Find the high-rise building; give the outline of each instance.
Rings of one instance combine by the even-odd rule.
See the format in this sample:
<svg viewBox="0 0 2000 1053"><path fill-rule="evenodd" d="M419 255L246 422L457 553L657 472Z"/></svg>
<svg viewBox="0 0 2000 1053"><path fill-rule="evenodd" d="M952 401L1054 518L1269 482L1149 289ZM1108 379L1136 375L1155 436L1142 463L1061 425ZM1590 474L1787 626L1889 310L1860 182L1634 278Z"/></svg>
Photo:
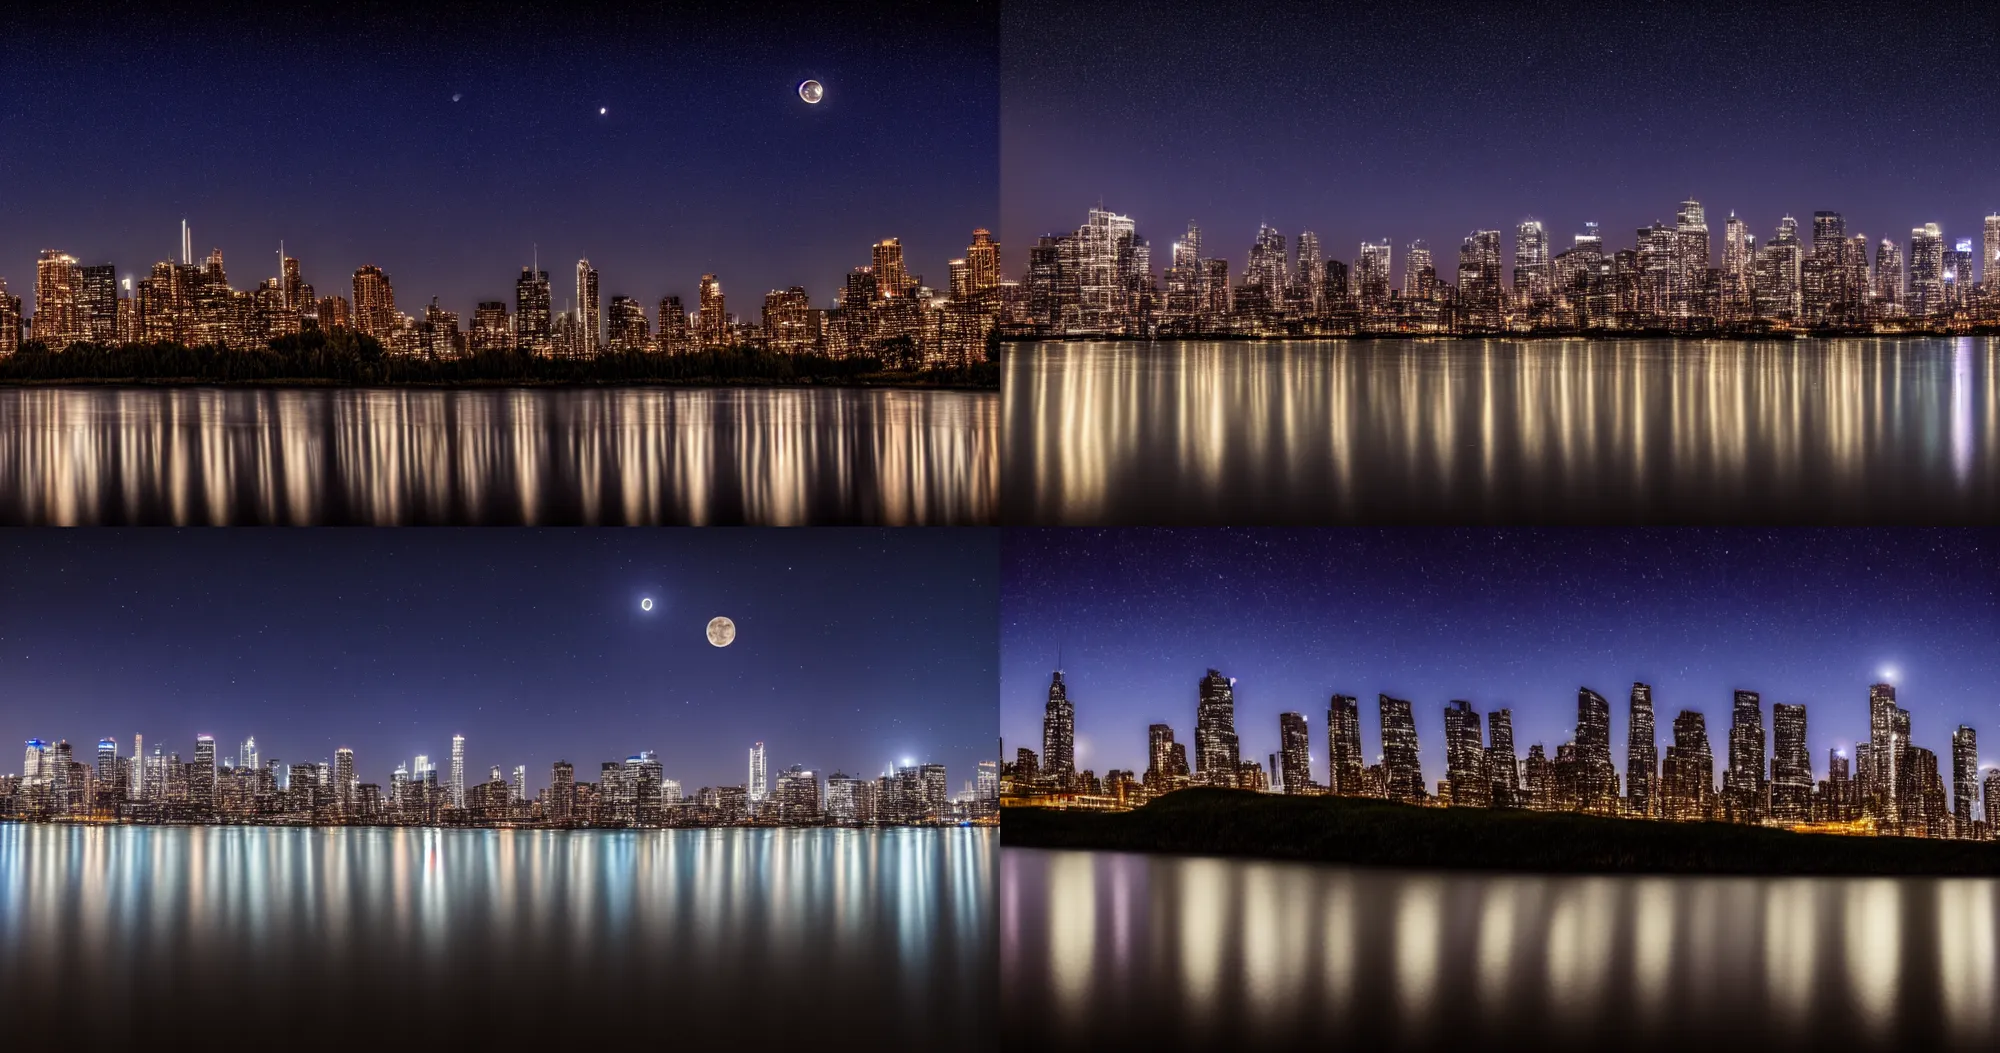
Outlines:
<svg viewBox="0 0 2000 1053"><path fill-rule="evenodd" d="M1953 797L1953 815L1961 837L1969 836L1975 816L1974 810L1978 795L1976 732L1971 726L1961 725L1954 732L1952 745Z"/></svg>
<svg viewBox="0 0 2000 1053"><path fill-rule="evenodd" d="M905 265L903 253L899 239L893 237L874 244L871 251L872 271L876 281L876 297L885 300L908 296L912 286Z"/></svg>
<svg viewBox="0 0 2000 1053"><path fill-rule="evenodd" d="M120 768L118 743L115 738L100 738L95 771L98 794L107 797L113 794L118 785Z"/></svg>
<svg viewBox="0 0 2000 1053"><path fill-rule="evenodd" d="M550 785L548 791L548 804L551 817L558 822L568 821L574 817L575 789L573 765L565 760L558 760L552 764Z"/></svg>
<svg viewBox="0 0 2000 1053"><path fill-rule="evenodd" d="M615 295L610 300L607 311L608 318L606 347L612 351L627 352L643 350L647 346L649 335L649 324L643 307L638 300L627 296Z"/></svg>
<svg viewBox="0 0 2000 1053"><path fill-rule="evenodd" d="M1908 312L1913 319L1925 319L1945 308L1944 288L1945 248L1939 225L1934 222L1912 229L1908 253Z"/></svg>
<svg viewBox="0 0 2000 1053"><path fill-rule="evenodd" d="M1898 245L1886 237L1877 246L1874 287L1874 294L1877 301L1890 311L1904 303L1904 270L1902 253Z"/></svg>
<svg viewBox="0 0 2000 1053"><path fill-rule="evenodd" d="M464 736L455 734L452 739L452 744L448 786L449 800L452 807L463 809L465 804Z"/></svg>
<svg viewBox="0 0 2000 1053"><path fill-rule="evenodd" d="M1896 702L1896 692L1893 685L1877 683L1869 688L1869 730L1867 762L1862 765L1863 792L1866 798L1869 814L1892 821L1896 818L1896 783L1895 770L1899 752L1907 743L1895 740L1900 708Z"/></svg>
<svg viewBox="0 0 2000 1053"><path fill-rule="evenodd" d="M1214 669L1208 669L1198 686L1199 696L1197 715L1195 776L1203 785L1236 786L1240 760L1237 735L1234 728L1233 681Z"/></svg>
<svg viewBox="0 0 2000 1053"><path fill-rule="evenodd" d="M1297 265L1293 272L1292 288L1296 298L1309 313L1317 313L1322 297L1322 285L1324 281L1324 259L1319 239L1313 231L1303 231L1297 240Z"/></svg>
<svg viewBox="0 0 2000 1053"><path fill-rule="evenodd" d="M1757 692L1739 690L1734 693L1729 741L1729 764L1724 773L1724 802L1732 821L1758 823L1766 813L1766 742L1760 698Z"/></svg>
<svg viewBox="0 0 2000 1053"><path fill-rule="evenodd" d="M1361 747L1358 701L1354 696L1335 694L1331 696L1328 714L1329 764L1329 789L1333 794L1356 795L1362 792L1367 764Z"/></svg>
<svg viewBox="0 0 2000 1053"><path fill-rule="evenodd" d="M1411 803L1421 803L1426 797L1419 758L1417 732L1410 702L1381 694L1377 696L1383 747L1382 766L1385 786L1390 799Z"/></svg>
<svg viewBox="0 0 2000 1053"><path fill-rule="evenodd" d="M1491 786L1488 779L1480 716L1467 700L1451 700L1444 710L1447 772L1446 777L1452 806L1484 806L1491 804Z"/></svg>
<svg viewBox="0 0 2000 1053"><path fill-rule="evenodd" d="M187 801L197 815L206 816L214 812L214 794L216 778L215 745L212 735L202 734L197 736L193 764L187 775Z"/></svg>
<svg viewBox="0 0 2000 1053"><path fill-rule="evenodd" d="M388 342L398 326L394 296L389 278L379 267L369 264L358 269L353 276L353 314L355 331L380 341Z"/></svg>
<svg viewBox="0 0 2000 1053"><path fill-rule="evenodd" d="M965 257L968 274L967 283L970 292L975 296L991 292L999 287L1001 280L1000 247L992 238L988 230L981 228L973 231L972 243L968 246Z"/></svg>
<svg viewBox="0 0 2000 1053"><path fill-rule="evenodd" d="M1392 260L1392 244L1386 239L1378 243L1362 242L1354 271L1355 292L1357 304L1365 314L1376 314L1386 310L1390 301L1390 276Z"/></svg>
<svg viewBox="0 0 2000 1053"><path fill-rule="evenodd" d="M662 298L658 308L658 324L656 342L659 351L668 354L687 354L692 348L688 316L679 295L669 295Z"/></svg>
<svg viewBox="0 0 2000 1053"><path fill-rule="evenodd" d="M725 298L715 274L705 274L701 277L698 301L697 340L700 347L705 350L717 349L729 346L731 342Z"/></svg>
<svg viewBox="0 0 2000 1053"><path fill-rule="evenodd" d="M799 285L785 290L773 290L767 294L764 304L764 318L765 338L771 350L789 354L800 354L812 351L819 343L818 314L812 307L806 291Z"/></svg>
<svg viewBox="0 0 2000 1053"><path fill-rule="evenodd" d="M1975 285L1974 276L1974 251L1971 239L1961 238L1956 241L1954 247L1945 251L1943 277L1945 303L1953 308L1970 305ZM86 280L89 271L86 267Z"/></svg>
<svg viewBox="0 0 2000 1053"><path fill-rule="evenodd" d="M75 257L55 250L43 250L37 264L34 316L31 327L31 339L55 350L91 338L83 281L83 273Z"/></svg>
<svg viewBox="0 0 2000 1053"><path fill-rule="evenodd" d="M336 750L333 770L332 803L338 814L352 815L357 813L357 783L353 752L351 748L341 747Z"/></svg>
<svg viewBox="0 0 2000 1053"><path fill-rule="evenodd" d="M1675 718L1672 727L1674 742L1669 746L1663 767L1661 792L1662 813L1666 818L1680 820L1700 820L1709 818L1713 793L1713 758L1705 727L1705 718L1699 711L1683 710Z"/></svg>
<svg viewBox="0 0 2000 1053"><path fill-rule="evenodd" d="M1403 288L1404 300L1427 302L1435 299L1437 291L1437 275L1431 251L1425 241L1420 239L1411 242L1407 248Z"/></svg>
<svg viewBox="0 0 2000 1053"><path fill-rule="evenodd" d="M1066 782L1075 775L1074 740L1074 709L1067 696L1063 672L1057 669L1052 674L1045 707L1042 772L1061 782Z"/></svg>
<svg viewBox="0 0 2000 1053"><path fill-rule="evenodd" d="M587 356L596 354L602 347L602 317L600 307L598 273L586 258L578 261L576 265L576 296L580 338L578 352Z"/></svg>
<svg viewBox="0 0 2000 1053"><path fill-rule="evenodd" d="M1725 223L1720 293L1723 300L1718 312L1724 321L1737 322L1749 318L1752 310L1756 252L1755 237L1750 233L1748 225L1732 211Z"/></svg>
<svg viewBox="0 0 2000 1053"><path fill-rule="evenodd" d="M1578 692L1575 737L1577 765L1576 806L1587 811L1608 810L1614 806L1615 769L1611 760L1609 704L1607 700L1591 689L1580 687Z"/></svg>
<svg viewBox="0 0 2000 1053"><path fill-rule="evenodd" d="M1277 768L1285 793L1292 795L1306 794L1314 789L1310 766L1309 724L1303 714L1295 712L1280 713L1280 751L1277 755Z"/></svg>
<svg viewBox="0 0 2000 1053"><path fill-rule="evenodd" d="M1773 748L1770 779L1771 817L1784 822L1803 822L1810 820L1813 781L1806 738L1806 707L1801 704L1775 703L1772 712Z"/></svg>
<svg viewBox="0 0 2000 1053"><path fill-rule="evenodd" d="M94 343L109 345L120 342L117 329L118 311L118 285L113 264L80 267L81 289L81 319L88 340Z"/></svg>
<svg viewBox="0 0 2000 1053"><path fill-rule="evenodd" d="M242 768L251 769L260 767L259 753L254 736L249 736L239 745L238 766Z"/></svg>
<svg viewBox="0 0 2000 1053"><path fill-rule="evenodd" d="M1459 299L1465 311L1464 324L1478 328L1495 328L1501 324L1502 286L1501 243L1500 232L1496 230L1477 230L1466 236L1462 243L1458 267Z"/></svg>
<svg viewBox="0 0 2000 1053"><path fill-rule="evenodd" d="M1710 235L1703 206L1696 200L1685 200L1679 206L1673 246L1674 265L1669 314L1682 323L1706 314L1699 300L1711 258Z"/></svg>
<svg viewBox="0 0 2000 1053"><path fill-rule="evenodd" d="M551 288L548 272L524 267L516 283L515 320L515 344L538 355L547 355L552 349L552 309Z"/></svg>
<svg viewBox="0 0 2000 1053"><path fill-rule="evenodd" d="M761 803L768 793L765 744L760 741L753 744L749 751L749 767L746 788L748 798L752 804Z"/></svg>
<svg viewBox="0 0 2000 1053"><path fill-rule="evenodd" d="M1491 806L1497 808L1514 808L1521 804L1519 761L1516 753L1511 724L1511 710L1498 708L1487 715L1488 727L1487 744L1485 752L1485 768L1490 787L1489 795Z"/></svg>
<svg viewBox="0 0 2000 1053"><path fill-rule="evenodd" d="M1983 812L1986 825L1988 838L2000 838L2000 829L1995 828L2000 825L2000 768L1993 768L1986 774L1983 785Z"/></svg>
<svg viewBox="0 0 2000 1053"><path fill-rule="evenodd" d="M476 306L469 339L470 349L473 353L507 350L515 345L511 319L505 301L481 301Z"/></svg>
<svg viewBox="0 0 2000 1053"><path fill-rule="evenodd" d="M1660 804L1656 798L1656 782L1659 769L1654 711L1650 685L1635 681L1630 691L1626 784L1628 809L1635 816L1656 816Z"/></svg>
<svg viewBox="0 0 2000 1053"><path fill-rule="evenodd" d="M1513 288L1516 301L1525 307L1545 306L1552 297L1551 260L1547 235L1540 220L1528 219L1517 225Z"/></svg>
<svg viewBox="0 0 2000 1053"><path fill-rule="evenodd" d="M2000 213L1985 216L1981 273L1984 290L1991 296L2000 296ZM1995 821L1990 816L1987 821L1990 827Z"/></svg>
<svg viewBox="0 0 2000 1053"><path fill-rule="evenodd" d="M133 768L127 785L127 795L129 799L138 800L144 797L145 780L147 768L147 759L144 752L144 734L134 734L134 747L131 762Z"/></svg>

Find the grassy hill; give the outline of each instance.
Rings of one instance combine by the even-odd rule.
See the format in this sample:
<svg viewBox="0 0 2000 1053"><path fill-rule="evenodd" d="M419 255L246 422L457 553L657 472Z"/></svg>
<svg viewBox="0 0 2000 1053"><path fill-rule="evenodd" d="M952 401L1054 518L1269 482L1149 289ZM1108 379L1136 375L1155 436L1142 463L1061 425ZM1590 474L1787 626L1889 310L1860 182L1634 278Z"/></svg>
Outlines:
<svg viewBox="0 0 2000 1053"><path fill-rule="evenodd" d="M1567 872L2000 875L2000 843L1808 834L1730 824L1654 822L1555 813L1417 807L1369 799L1268 795L1235 790L1191 789L1173 793L1129 813L1063 812L1032 807L1005 810L1001 842L1007 846L1248 856L1377 866Z"/></svg>

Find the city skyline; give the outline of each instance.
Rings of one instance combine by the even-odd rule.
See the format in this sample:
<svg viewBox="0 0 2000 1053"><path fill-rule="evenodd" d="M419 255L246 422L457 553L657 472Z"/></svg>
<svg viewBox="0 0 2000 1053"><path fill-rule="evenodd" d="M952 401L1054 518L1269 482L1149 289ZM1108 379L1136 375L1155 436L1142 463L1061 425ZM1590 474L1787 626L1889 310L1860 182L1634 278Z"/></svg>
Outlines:
<svg viewBox="0 0 2000 1053"><path fill-rule="evenodd" d="M1612 700L1611 752L1622 780L1626 747L1625 692L1634 681L1649 684L1661 753L1680 710L1704 712L1720 771L1734 691L1761 691L1767 730L1775 703L1808 705L1807 750L1815 777L1824 777L1829 749L1854 750L1870 733L1865 685L1887 678L1897 683L1918 744L1949 760L1954 728L1992 726L2000 711L1989 691L1994 668L1978 647L2000 623L1993 575L1968 572L1991 563L1990 531L1283 531L1010 532L1004 556L1002 702L1005 761L1022 745L1041 753L1049 674L1060 646L1079 770L1147 770L1149 724L1167 724L1196 763L1198 682L1207 668L1231 677L1240 758L1265 764L1280 751L1279 713L1304 714L1316 780L1327 780L1327 699L1336 693L1359 698L1359 735L1368 764L1383 752L1375 695L1411 701L1418 734L1422 783L1432 793L1448 767L1440 714L1456 698L1481 714L1510 709L1515 754L1540 742L1549 758L1575 734L1579 686Z"/></svg>
<svg viewBox="0 0 2000 1053"><path fill-rule="evenodd" d="M461 4L279 12L251 5L122 5L80 15L29 11L9 29L15 59L0 76L0 90L18 101L17 135L38 149L0 162L0 192L13 216L0 232L0 260L27 262L51 247L140 278L155 261L181 259L177 223L191 222L195 260L222 245L240 272L276 278L278 248L342 277L371 262L390 271L415 304L436 297L468 318L477 301L504 298L537 251L545 270L586 257L622 285L603 290L652 302L672 291L692 300L696 275L717 272L744 294L800 286L822 289L853 265L852 250L899 232L928 284L943 288L966 231L996 221L997 7L980 1L944 11L887 0L850 8L833 21L808 4L589 9L554 18L545 8ZM177 81L197 73L203 89L136 100L122 84ZM803 102L796 86L809 77L826 85L820 103ZM123 70L119 80L75 76L98 66ZM1 266L17 296L31 276ZM63 157L59 179L44 160Z"/></svg>
<svg viewBox="0 0 2000 1053"><path fill-rule="evenodd" d="M1904 56L1923 54L1981 69L2000 57L1992 40L1962 31L1979 17L1971 6L1948 3L1909 8L1835 4L1635 6L1611 10L1558 2L1498 13L1430 3L1355 11L1329 20L1274 2L1240 5L1223 19L1202 4L1172 3L1141 11L1089 4L1087 12L1031 0L1002 8L1003 241L1019 246L1010 275L1022 274L1035 237L1074 228L1087 202L1150 222L1156 263L1192 219L1235 259L1263 223L1290 233L1311 229L1345 261L1362 241L1424 242L1448 257L1466 233L1538 219L1563 242L1589 220L1620 239L1656 221L1674 225L1674 201L1707 200L1719 244L1721 219L1732 209L1764 237L1787 211L1807 226L1813 208L1843 211L1850 230L1904 240L1911 226L1938 220L1948 236L1978 239L1977 218L2000 211L2000 190L1977 174L2000 162L1993 146L1964 133L1992 122L1991 99L1950 93L1914 110L1897 86L1907 75ZM1795 43L1801 31L1817 42L1853 41L1837 63ZM1936 171L1935 149L1971 168Z"/></svg>
<svg viewBox="0 0 2000 1053"><path fill-rule="evenodd" d="M686 789L745 784L744 748L767 741L772 767L869 775L906 761L944 764L962 783L993 753L994 533L858 531L469 531L229 532L158 530L17 533L0 546L0 646L9 656L0 677L0 733L17 742L68 737L79 753L112 736L129 757L134 733L190 757L196 733L212 734L225 752L253 735L264 758L329 763L342 746L351 749L361 772L385 784L395 764L428 753L446 778L452 735L466 736L468 778L525 764L536 788L560 758L582 769L649 749ZM710 645L703 628L717 614L734 618L739 634L727 648Z"/></svg>

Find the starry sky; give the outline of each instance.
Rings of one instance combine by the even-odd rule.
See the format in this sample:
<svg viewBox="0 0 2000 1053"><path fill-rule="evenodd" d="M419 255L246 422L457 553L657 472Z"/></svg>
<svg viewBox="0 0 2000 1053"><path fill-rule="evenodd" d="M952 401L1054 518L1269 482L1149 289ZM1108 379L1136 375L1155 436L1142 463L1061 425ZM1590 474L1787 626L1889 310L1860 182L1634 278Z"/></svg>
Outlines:
<svg viewBox="0 0 2000 1053"><path fill-rule="evenodd" d="M1806 703L1814 777L1825 776L1827 751L1866 737L1868 686L1886 676L1911 714L1915 742L1940 754L1948 781L1951 733L1962 722L1979 730L1982 766L2000 760L2000 532L1888 530L1405 530L1019 530L1006 534L1002 558L1001 722L1006 756L1023 744L1039 752L1050 671L1061 658L1073 705L1079 768L1145 770L1148 724L1167 722L1192 753L1198 681L1211 666L1234 678L1242 759L1264 762L1278 749L1278 714L1296 710L1308 718L1316 780L1326 782L1326 710L1333 692L1359 697L1364 755L1379 756L1379 693L1413 701L1427 787L1444 775L1442 711L1451 699L1468 699L1480 713L1510 707L1519 755L1539 741L1549 753L1573 735L1578 687L1589 686L1611 701L1613 758L1623 779L1630 685L1651 683L1662 752L1680 709L1702 711L1717 755L1724 754L1734 689L1761 692L1768 737L1773 703Z"/></svg>
<svg viewBox="0 0 2000 1053"><path fill-rule="evenodd" d="M637 296L651 317L662 295L677 293L692 310L702 273L717 273L734 314L756 319L766 290L801 284L818 304L831 303L848 268L869 263L872 242L899 236L911 271L940 288L977 227L997 224L997 5L996 0L807 2L539 5L512 2L261 4L216 0L196 6L110 0L9 11L0 74L0 271L13 293L31 301L36 256L50 247L142 277L154 262L178 257L181 219L190 221L196 258L220 246L236 289L277 274L280 240L319 295L349 295L353 270L371 262L389 273L400 309L415 314L433 296L468 319L477 300L507 300L538 247L558 311L574 304L575 262L587 256L600 273L601 297ZM795 87L809 77L826 85L822 103L804 104Z"/></svg>
<svg viewBox="0 0 2000 1053"><path fill-rule="evenodd" d="M2000 140L1981 133L2000 117L2000 97L1975 87L2000 61L1991 6L1946 0L1911 5L1820 0L1743 4L1698 0L1461 5L1424 2L1311 6L1263 0L1135 5L1050 0L1009 0L1002 9L1002 239L1015 247L1009 273L1021 274L1035 236L1077 228L1095 203L1134 218L1160 270L1192 218L1204 231L1204 256L1226 255L1239 275L1261 221L1288 235L1314 229L1326 254L1352 264L1362 240L1392 240L1397 287L1410 240L1428 240L1442 278L1454 281L1459 243L1473 229L1500 229L1510 275L1516 223L1540 218L1557 252L1590 220L1601 223L1608 249L1630 248L1637 227L1674 220L1677 203L1690 196L1704 203L1718 260L1723 219L1734 209L1763 242L1789 212L1809 236L1813 210L1842 211L1849 232L1906 243L1912 226L1938 221L1948 241L1981 238L1982 217L2000 210Z"/></svg>
<svg viewBox="0 0 2000 1053"><path fill-rule="evenodd" d="M69 738L81 756L109 735L129 754L135 732L191 760L196 734L214 734L220 758L254 734L264 760L330 761L337 747L352 747L362 780L385 783L396 764L427 753L447 775L451 735L466 736L468 782L525 763L531 793L546 785L555 759L572 761L580 779L595 779L599 764L651 748L685 789L744 783L750 744L764 740L771 774L790 766L872 775L904 760L945 763L952 793L994 754L998 532L987 530L755 529L479 530L15 530L0 538L0 743L0 772L18 773L22 740ZM716 614L734 619L739 637L726 649L709 645L704 626Z"/></svg>

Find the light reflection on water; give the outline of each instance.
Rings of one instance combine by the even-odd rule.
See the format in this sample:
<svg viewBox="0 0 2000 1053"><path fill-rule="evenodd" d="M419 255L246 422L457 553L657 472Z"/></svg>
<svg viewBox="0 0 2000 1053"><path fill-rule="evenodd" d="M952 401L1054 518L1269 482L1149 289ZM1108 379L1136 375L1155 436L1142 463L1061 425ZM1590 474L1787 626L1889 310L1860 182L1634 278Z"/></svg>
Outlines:
<svg viewBox="0 0 2000 1053"><path fill-rule="evenodd" d="M1965 338L1747 342L1438 340L1019 344L1010 347L1002 366L1002 499L1008 523L1082 524L1403 522L1955 522L2000 516L2000 338Z"/></svg>
<svg viewBox="0 0 2000 1053"><path fill-rule="evenodd" d="M1701 1049L1705 1045L1776 1050L1910 1048L1991 1049L2000 1043L2000 879L1558 876L1373 870L1263 861L1006 848L1001 854L1000 939L1003 1043L1008 1049L1270 1048L1301 1041L1330 1048L1502 1048Z"/></svg>
<svg viewBox="0 0 2000 1053"><path fill-rule="evenodd" d="M59 1021L62 1035L87 1047L172 1035L292 1036L314 1049L339 1036L433 1037L459 1049L477 1037L516 1042L534 1033L637 1030L684 1049L745 1035L827 1049L828 1038L929 1049L991 1048L997 1023L994 830L454 831L417 829L93 828L0 824L0 1020Z"/></svg>
<svg viewBox="0 0 2000 1053"><path fill-rule="evenodd" d="M977 392L852 389L686 389L664 388L419 390L413 389L0 388L0 523L40 525L759 524L959 525L989 523L997 519L997 394Z"/></svg>

